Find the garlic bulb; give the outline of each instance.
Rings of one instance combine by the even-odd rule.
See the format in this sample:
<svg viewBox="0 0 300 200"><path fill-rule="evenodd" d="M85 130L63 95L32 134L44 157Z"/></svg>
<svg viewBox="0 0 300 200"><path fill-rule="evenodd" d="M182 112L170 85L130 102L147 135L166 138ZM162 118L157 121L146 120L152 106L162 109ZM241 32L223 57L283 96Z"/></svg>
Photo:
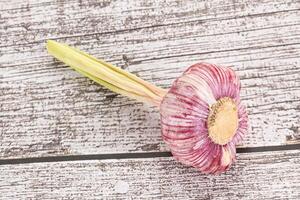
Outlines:
<svg viewBox="0 0 300 200"><path fill-rule="evenodd" d="M239 95L240 91L240 83L238 78L230 68L222 67L206 63L200 63L192 66L185 71L183 75L176 80L169 91L164 97L160 106L162 133L163 138L170 148L173 155L177 160L187 165L195 167L201 171L207 173L218 173L226 171L235 159L236 151L236 146L241 140L247 130L247 114L244 106L241 104Z"/></svg>
<svg viewBox="0 0 300 200"><path fill-rule="evenodd" d="M112 65L69 46L50 40L47 43L48 52L80 73L89 78L115 92L157 106L160 111L161 117L162 137L171 150L174 157L182 163L197 168L202 172L215 174L220 173L228 169L235 159L236 155L236 145L241 141L247 130L247 124L248 120L245 108L241 103L239 95L240 91L240 82L234 71L229 68L214 65L206 63L199 63L190 67L175 81L169 90L165 90L143 80L132 74Z"/></svg>

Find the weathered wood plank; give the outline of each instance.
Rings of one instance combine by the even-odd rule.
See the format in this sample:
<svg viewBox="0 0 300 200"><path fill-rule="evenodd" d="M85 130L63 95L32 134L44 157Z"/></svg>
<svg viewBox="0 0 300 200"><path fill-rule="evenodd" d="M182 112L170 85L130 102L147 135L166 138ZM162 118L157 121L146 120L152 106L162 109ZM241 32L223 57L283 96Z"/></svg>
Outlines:
<svg viewBox="0 0 300 200"><path fill-rule="evenodd" d="M283 2L279 0L266 0L254 1L248 0L238 1L218 0L208 1L204 0L200 1L188 0L183 2L178 0L164 1L133 1L129 0L125 1L115 1L111 0L97 1L48 1L31 0L30 2L18 1L3 1L0 5L1 15L0 19L3 24L3 28L0 28L0 43L7 45L30 43L50 37L67 37L71 35L83 35L97 33L103 33L134 29L140 29L171 24L179 24L183 22L209 20L209 21L220 20L224 18L233 18L237 19L246 15L256 15L300 9L299 1L295 0L288 0Z"/></svg>
<svg viewBox="0 0 300 200"><path fill-rule="evenodd" d="M290 199L299 199L300 193L300 151L275 152L271 153L239 154L237 163L227 172L218 176L206 175L200 174L197 170L183 166L170 158L137 159L125 160L85 161L49 163L42 163L15 165L6 165L0 166L0 195L1 199L86 199L198 199Z"/></svg>
<svg viewBox="0 0 300 200"><path fill-rule="evenodd" d="M0 57L1 87L0 91L1 111L1 138L0 155L5 158L65 154L81 154L115 152L162 151L167 150L160 137L159 118L157 110L116 95L88 81L52 59L45 51L43 40L49 37L63 37L63 41L75 45L84 50L121 66L147 80L167 88L175 78L189 65L202 60L232 66L241 77L244 88L242 98L248 104L251 123L250 132L242 145L242 147L299 143L300 131L300 104L300 76L299 67L300 37L299 33L300 25L298 2L292 0L288 5L272 1L260 2L246 1L233 8L237 3L227 2L218 7L210 7L207 15L200 12L201 8L191 1L186 10L177 5L153 10L152 6L147 7L155 17L145 17L147 12L143 11L144 15L134 15L136 8L142 6L137 2L133 5L128 2L128 6L119 14L125 18L132 15L136 16L136 23L126 23L115 19L110 22L120 25L115 30L113 25L93 25L89 20L107 21L112 16L103 11L91 16L79 9L76 2L64 4L64 13L49 15L42 19L42 7L59 6L53 3L38 3L28 10L18 9L11 7L0 13L7 29L1 33ZM81 27L76 25L72 17L77 13L81 19L87 18L87 28L97 27L91 34L77 33ZM21 31L20 25L27 17L32 29ZM168 25L160 26L162 16L169 16L173 22ZM57 16L62 17L64 24L51 24L57 20ZM100 10L95 5L86 5L85 9ZM117 8L120 4L113 2L107 9ZM112 28L109 33L104 34L108 26ZM63 26L69 32L60 31ZM42 24L34 20L44 20ZM150 27L141 29L145 24ZM36 34L36 38L29 38Z"/></svg>
<svg viewBox="0 0 300 200"><path fill-rule="evenodd" d="M4 85L5 93L1 96L3 104L1 116L4 123L1 136L1 151L3 157L37 156L51 154L76 154L137 151L149 151L166 150L161 140L159 128L159 117L156 110L130 100L124 97L116 96L65 68L57 68L57 71L47 72L42 76L38 75L33 79L25 79L14 85L9 81ZM290 49L285 47L242 52L238 51L224 53L208 54L197 56L180 57L181 62L176 63L177 59L166 59L143 63L132 70L139 69L141 77L153 77L159 82L163 81L149 68L152 66L167 66L164 72L167 76L166 83L176 76L175 70L199 59L219 63L227 61L227 56L231 56L228 64L233 64L241 76L244 87L243 98L248 106L251 124L250 132L244 142L244 146L255 146L284 144L299 137L299 85L299 64L298 60L299 44L294 53L289 53ZM273 60L274 56L287 57L287 59ZM256 56L258 60L254 61L249 60L252 56ZM30 64L28 68L39 66ZM292 73L286 76L285 71ZM53 77L45 80L45 76ZM251 69L254 65L260 67ZM46 64L41 68L47 68ZM140 70L149 69L149 71ZM278 80L284 81L279 83Z"/></svg>
<svg viewBox="0 0 300 200"><path fill-rule="evenodd" d="M240 46L243 46L243 41L248 39L247 35L249 31L259 29L266 29L272 27L277 27L280 31L281 27L299 25L299 15L300 3L292 1L282 3L270 1L256 3L252 1L246 2L236 5L231 1L226 1L222 4L218 1L212 3L223 5L213 7L208 6L207 13L203 13L204 5L211 3L205 2L201 4L191 1L187 6L188 10L184 9L183 5L179 6L174 5L169 8L168 5L162 6L163 10L150 8L152 15L144 11L136 15L135 7L139 3L132 1L134 5L128 4L129 8L125 7L121 7L123 11L119 16L112 17L111 14L101 10L100 15L91 15L91 13L98 12L98 8L92 5L86 6L94 11L85 11L70 2L64 10L64 13L57 12L44 16L44 9L50 12L54 10L51 8L43 7L49 5L56 6L61 9L60 5L56 3L42 5L35 10L18 9L13 13L2 13L2 24L0 30L0 40L2 56L1 58L2 62L12 62L17 63L23 60L27 62L31 59L40 60L41 56L38 52L41 52L45 38L67 38L71 37L69 44L80 43L92 45L96 47L101 44L101 57L119 56L124 53L124 43L130 44L136 48L130 50L136 55L145 58L145 54L137 55L139 48L144 47L149 47L148 42L154 42L155 46L162 40L171 39L174 44L181 45L176 41L180 38L185 37L185 46L195 44L193 37L208 37L209 41L217 39L221 40L220 45L223 44L221 47L215 46L213 50L221 50L232 42L222 38L222 35L233 32L238 40ZM264 36L274 40L273 36L278 30L268 30ZM111 43L121 48L117 48L112 52L104 48ZM297 29L290 32L290 34L294 34L290 39L299 37ZM163 25L161 20L166 18L174 22ZM109 11L117 9L118 3L112 5L112 8L108 7ZM168 55L169 51L157 52L157 55ZM124 18L132 18L132 16L136 16L136 21L130 20L124 21ZM88 20L83 28L79 23L85 20ZM205 52L206 44L197 51ZM119 27L111 30L110 29L116 22ZM186 48L177 48L182 54ZM32 28L24 28L24 20L28 26ZM91 23L89 19L97 21L97 24ZM260 38L256 38L258 42L251 44L257 46ZM116 33L125 33L118 36L115 36ZM169 49L164 46L166 50L173 50L173 48ZM93 33L88 29L94 29ZM65 13L67 10L72 13ZM79 25L74 21L78 20ZM61 20L63 23L56 23ZM180 29L177 34L176 29ZM58 16L63 19L57 19ZM146 24L151 25L143 27ZM276 39L274 42L280 42ZM79 18L77 19L76 11ZM76 18L72 17L76 14ZM108 42L106 38L110 38ZM169 28L170 25L173 29Z"/></svg>

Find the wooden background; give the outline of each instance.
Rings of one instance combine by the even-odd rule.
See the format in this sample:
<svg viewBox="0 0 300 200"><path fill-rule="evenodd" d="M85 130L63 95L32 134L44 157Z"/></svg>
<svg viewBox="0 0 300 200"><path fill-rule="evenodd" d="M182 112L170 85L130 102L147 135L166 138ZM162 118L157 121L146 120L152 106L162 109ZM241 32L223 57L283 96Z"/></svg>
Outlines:
<svg viewBox="0 0 300 200"><path fill-rule="evenodd" d="M300 4L299 0L164 0L72 0L68 1L32 0L0 0L0 195L0 199L220 199L300 199ZM168 149L161 139L158 112L155 108L115 94L76 73L47 54L44 43L48 38L68 43L131 72L148 81L165 88L190 65L200 60L230 66L240 75L243 89L241 96L248 109L250 121L249 133L239 147L238 160L229 171L218 176L203 175L194 169L182 165L169 156Z"/></svg>

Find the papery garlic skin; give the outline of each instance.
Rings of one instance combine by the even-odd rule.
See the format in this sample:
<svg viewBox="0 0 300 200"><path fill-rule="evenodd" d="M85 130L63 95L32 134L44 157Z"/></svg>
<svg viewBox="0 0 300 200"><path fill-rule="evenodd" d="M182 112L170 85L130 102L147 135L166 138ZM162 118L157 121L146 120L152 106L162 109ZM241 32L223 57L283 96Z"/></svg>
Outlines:
<svg viewBox="0 0 300 200"><path fill-rule="evenodd" d="M236 145L241 141L247 130L248 117L245 108L240 102L240 81L232 69L211 64L205 63L198 63L190 67L175 81L170 89L163 99L160 106L162 133L163 138L170 148L173 155L177 160L187 165L195 167L205 173L220 173L228 169L236 158ZM209 116L220 118L215 124L208 122ZM224 106L224 109L215 109L216 105L220 106ZM227 113L215 113L217 112L227 112L232 114L226 115ZM212 127L213 125L220 126L216 128ZM232 108L232 111L224 111ZM225 119L228 123L224 125ZM238 120L236 122L229 120ZM235 118L235 111L237 116ZM226 118L228 115L230 119ZM214 112L215 116L211 113ZM222 135L223 133L228 135Z"/></svg>

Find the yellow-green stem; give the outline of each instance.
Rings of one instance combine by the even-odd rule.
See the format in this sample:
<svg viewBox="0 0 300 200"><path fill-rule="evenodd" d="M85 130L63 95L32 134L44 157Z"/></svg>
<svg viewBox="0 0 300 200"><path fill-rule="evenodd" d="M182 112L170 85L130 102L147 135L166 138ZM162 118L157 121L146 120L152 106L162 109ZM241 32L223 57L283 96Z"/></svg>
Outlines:
<svg viewBox="0 0 300 200"><path fill-rule="evenodd" d="M111 90L115 92L135 99L139 101L146 102L150 103L154 105L159 106L161 101L163 97L167 91L141 79L134 75L124 70L97 58L94 57L67 45L56 42L52 40L47 40L47 49L49 53L59 60L63 62L77 71L81 74L87 77Z"/></svg>

